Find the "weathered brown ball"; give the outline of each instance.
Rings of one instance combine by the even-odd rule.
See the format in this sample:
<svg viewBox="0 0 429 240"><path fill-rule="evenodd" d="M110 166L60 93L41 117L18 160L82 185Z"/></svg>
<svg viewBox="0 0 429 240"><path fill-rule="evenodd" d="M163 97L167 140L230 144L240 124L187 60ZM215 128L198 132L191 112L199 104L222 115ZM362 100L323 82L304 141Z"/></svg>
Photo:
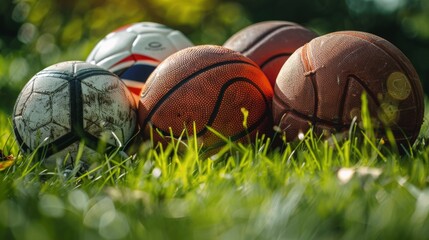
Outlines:
<svg viewBox="0 0 429 240"><path fill-rule="evenodd" d="M225 42L223 46L239 52L248 57L258 64L269 80L272 86L274 87L276 78L280 70L284 63L294 51L317 36L317 34L310 30L296 23L285 21L264 21L249 26L241 30L232 36Z"/></svg>
<svg viewBox="0 0 429 240"><path fill-rule="evenodd" d="M257 134L266 134L272 127L272 120L271 105L273 94L273 90L267 78L255 63L240 53L219 46L203 45L181 50L164 60L154 71L148 79L139 102L139 123L146 140L150 137L152 132L154 141L164 143L169 142L170 138L186 140L186 138L196 135L198 142L207 151L215 149L226 143L209 129L208 126L232 141L242 141L253 140ZM248 116L244 116L247 110Z"/></svg>
<svg viewBox="0 0 429 240"><path fill-rule="evenodd" d="M330 133L348 130L355 116L359 121L361 114L361 94L366 93L368 101L368 108L379 136L383 137L387 128L392 130L397 142L401 144L413 143L418 135L422 124L424 111L423 92L419 77L411 63L399 49L384 39L369 33L353 31L342 31L328 34L314 39L300 48L289 58L280 71L277 80L273 102L273 113L274 123L284 131L288 140L294 140L300 132L305 133L312 126L317 133Z"/></svg>

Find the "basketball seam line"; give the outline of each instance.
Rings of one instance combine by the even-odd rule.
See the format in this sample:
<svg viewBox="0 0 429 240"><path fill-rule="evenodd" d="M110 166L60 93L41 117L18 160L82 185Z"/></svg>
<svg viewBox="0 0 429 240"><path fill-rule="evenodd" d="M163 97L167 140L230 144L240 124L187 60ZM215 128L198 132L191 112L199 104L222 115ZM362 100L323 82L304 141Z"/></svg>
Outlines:
<svg viewBox="0 0 429 240"><path fill-rule="evenodd" d="M272 56L262 63L261 62L260 67L261 69L265 67L265 65L266 65L270 62L277 58L282 57L289 57L293 54L291 53L280 53L282 54L277 54L273 56Z"/></svg>
<svg viewBox="0 0 429 240"><path fill-rule="evenodd" d="M245 64L253 66L260 68L252 63L246 61L240 60L229 60L231 61L226 61L220 62L210 65L191 74L186 77L179 82L175 85L167 92L161 97L153 107L144 120L144 121L141 127L144 129L149 121L150 121L152 117L158 109L168 97L172 94L183 85L190 81L199 75L214 68L229 64ZM143 94L141 98L145 97L148 92L151 91L147 88L144 95Z"/></svg>
<svg viewBox="0 0 429 240"><path fill-rule="evenodd" d="M375 103L377 107L380 107L380 104L377 98L372 92L369 87L365 84L365 82L355 75L353 74L349 74L347 77L347 82L351 81L350 80L350 78L352 78L360 84L368 95Z"/></svg>
<svg viewBox="0 0 429 240"><path fill-rule="evenodd" d="M250 84L254 86L261 95L263 98L266 105L266 110L268 107L268 101L263 91L253 82L250 79L242 77L239 77L231 79L228 82L223 85L221 89L211 115L207 123L210 127L213 123L216 117L220 107L222 99L228 87L234 83L242 81ZM204 134L207 130L207 128L203 128L203 133L200 134Z"/></svg>
<svg viewBox="0 0 429 240"><path fill-rule="evenodd" d="M317 122L318 123L321 123L329 126L330 127L335 128L336 131L341 131L341 130L350 128L351 124L336 124L336 123L321 119L318 118L312 118L306 115L292 109L288 109L290 110L286 110L284 114L291 114L296 116L304 120L311 122L312 126L317 126ZM399 139L409 139L412 137L407 136L402 129L398 127L395 131L391 129L394 133L401 133L402 135L403 136ZM380 132L385 130L386 129L382 127L380 128L374 128L375 132ZM315 125L311 121L315 119L316 123Z"/></svg>
<svg viewBox="0 0 429 240"><path fill-rule="evenodd" d="M305 44L302 50L301 58L303 63L305 72L310 72L309 76L311 80L313 88L314 94L314 98L315 100L313 114L316 120L317 119L321 119L317 117L317 112L319 103L318 90L316 78L316 73L311 72L313 68L311 65L308 54L309 54L309 44ZM379 104L377 98L374 96L366 84L360 79L356 76L352 74L351 74L347 76L347 81L346 85L348 85L349 80L350 82L350 77L353 77L364 89L376 104L378 108ZM344 107L344 102L340 104L340 110L341 108L341 104L343 109ZM342 119L342 115L337 116ZM338 114L342 112L341 109L338 113ZM345 92L348 90L344 88ZM345 93L342 94L345 95Z"/></svg>
<svg viewBox="0 0 429 240"><path fill-rule="evenodd" d="M317 116L311 117L309 116L299 112L294 109L288 109L282 114L292 114L304 120L311 122L312 125L315 126L319 123L335 128L336 130L340 130L344 128L349 128L350 126L350 124L343 124L334 122L316 117Z"/></svg>
<svg viewBox="0 0 429 240"><path fill-rule="evenodd" d="M343 118L345 103L347 95L349 89L348 88L350 84L351 79L353 79L358 82L365 92L373 101L376 104L377 108L381 105L375 96L366 85L360 78L353 74L349 74L346 79L346 81L340 102L338 112L339 121L343 121L344 120Z"/></svg>
<svg viewBox="0 0 429 240"><path fill-rule="evenodd" d="M246 53L254 48L258 42L260 42L264 39L271 37L272 34L277 31L283 29L287 29L293 27L299 28L300 27L292 24L286 24L278 26L277 26L269 30L263 34L262 34L248 45L248 46L240 52L244 55L246 55Z"/></svg>
<svg viewBox="0 0 429 240"><path fill-rule="evenodd" d="M314 116L312 117L300 112L295 109L290 107L288 103L287 103L281 98L277 97L277 95L274 95L273 101L279 101L282 105L286 105L289 109L285 109L284 113L291 112L295 113L295 114L300 116L300 117L310 121L314 124L315 120L317 122L323 122L330 125L347 126L349 126L349 124L344 124L340 123L332 122L328 120L320 119L322 118L317 117L317 114L313 114ZM374 100L378 107L379 106L378 102L374 97L369 91L369 90L363 83L360 79L353 75L348 75L353 77L363 87L366 92L368 92L369 97ZM349 84L349 78L348 76L346 86ZM346 93L343 93L344 96L347 95ZM343 106L341 109L345 108L344 107L344 103L343 104ZM345 101L343 96L343 102L344 102ZM338 116L341 116L342 118L342 114Z"/></svg>
<svg viewBox="0 0 429 240"><path fill-rule="evenodd" d="M263 92L259 87L259 86L250 80L242 77L237 77L239 78L235 78L228 80L227 84L223 85L219 94L211 115L206 125L211 127L216 117L221 104L222 98L227 88L234 83L241 81L248 83L254 86L263 98L266 106L265 110L261 117L254 123L244 130L231 137L231 139L239 139L256 129L261 123L269 114L269 105L268 100ZM166 136L172 135L166 131L161 129L155 125L152 124L152 126L162 132L162 134ZM199 137L204 134L209 130L205 127L195 135ZM183 139L187 139L187 136L181 138ZM178 138L174 134L173 137Z"/></svg>
<svg viewBox="0 0 429 240"><path fill-rule="evenodd" d="M319 99L318 98L318 90L317 83L315 77L315 73L312 72L313 67L312 66L308 56L309 52L308 47L309 49L309 44L305 44L301 52L301 61L303 62L305 79L306 81L308 76L309 77L312 84L314 95L314 99L313 116L317 116L318 104ZM308 72L312 73L310 75L306 75L307 71Z"/></svg>
<svg viewBox="0 0 429 240"><path fill-rule="evenodd" d="M343 113L344 115L345 102L347 98L347 96L349 91L350 79L351 78L347 77L346 80L343 90L343 92L340 99L338 113L338 120L340 123L344 122L344 118Z"/></svg>
<svg viewBox="0 0 429 240"><path fill-rule="evenodd" d="M186 80L186 81L191 80L187 78L192 78L205 71L211 70L213 68L224 65L232 63L242 63L254 66L258 68L260 67L256 64L256 63L244 61L245 60L228 60L230 61L225 61L212 64L205 67L204 68L192 73L184 78L183 81ZM151 80L153 81L148 82L149 78L146 81L144 90L141 94L140 98L144 98L151 90L150 90L155 83L155 81ZM167 94L174 88L174 86L171 90L165 94ZM152 74L150 75L154 75L156 74ZM156 70L155 68L155 70L154 73Z"/></svg>
<svg viewBox="0 0 429 240"><path fill-rule="evenodd" d="M387 55L393 59L399 65L402 70L403 71L408 73L409 72L407 67L405 67L399 59L393 54L392 54L385 48L381 45L377 44L377 42L370 39L366 38L360 34L348 33L349 34L363 40L372 44L381 50ZM413 91L415 88L415 86L413 81L411 81L411 84L413 84ZM386 41L387 43L387 40Z"/></svg>
<svg viewBox="0 0 429 240"><path fill-rule="evenodd" d="M381 45L377 44L377 42L372 40L365 37L361 34L349 32L348 33L344 35L351 35L370 43L380 49L389 56L399 65L402 70L403 71L408 73L410 71L405 71L409 69L403 65L401 61L400 62L396 56L392 54ZM415 96L417 95L415 91L416 87L413 81L408 81L413 85L412 89ZM420 106L424 105L423 104L418 97L415 97L419 103ZM417 133L413 134L416 138L419 134L419 131L413 131ZM413 129L416 130L419 128L419 124L416 124L416 127ZM423 119L423 115L421 113L419 117L419 119Z"/></svg>

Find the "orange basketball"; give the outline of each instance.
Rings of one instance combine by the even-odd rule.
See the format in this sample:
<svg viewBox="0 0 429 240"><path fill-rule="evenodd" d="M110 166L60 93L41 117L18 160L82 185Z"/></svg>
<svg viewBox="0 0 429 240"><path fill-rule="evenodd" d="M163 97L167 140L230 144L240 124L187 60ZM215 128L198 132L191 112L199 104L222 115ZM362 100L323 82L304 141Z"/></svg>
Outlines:
<svg viewBox="0 0 429 240"><path fill-rule="evenodd" d="M152 130L154 142L167 143L171 137L178 139L185 129L187 133L181 139L197 135L198 143L203 145L203 150L210 151L223 145L224 141L207 128L209 127L233 141L239 141L246 142L254 139L257 133L261 134L268 133L272 128L271 105L273 90L267 78L257 65L251 60L237 52L219 46L203 45L188 48L181 50L164 60L154 71L148 79L139 102L139 123L145 138L149 138Z"/></svg>
<svg viewBox="0 0 429 240"><path fill-rule="evenodd" d="M241 30L232 36L225 42L223 46L239 52L254 61L262 70L265 73L271 84L274 88L277 76L284 63L294 51L317 36L317 34L310 30L296 23L285 21L264 21L249 26Z"/></svg>

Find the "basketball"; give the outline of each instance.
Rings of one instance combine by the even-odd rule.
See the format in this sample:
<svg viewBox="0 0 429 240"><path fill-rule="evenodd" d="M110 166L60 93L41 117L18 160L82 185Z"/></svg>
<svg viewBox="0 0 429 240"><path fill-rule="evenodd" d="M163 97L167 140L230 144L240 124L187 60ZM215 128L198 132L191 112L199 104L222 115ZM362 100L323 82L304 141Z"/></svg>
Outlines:
<svg viewBox="0 0 429 240"><path fill-rule="evenodd" d="M276 78L280 70L284 63L294 51L317 36L314 32L302 26L292 22L282 21L266 21L251 25L243 29L232 36L225 42L223 46L239 52L251 59L258 64L269 80L272 86L274 87Z"/></svg>
<svg viewBox="0 0 429 240"><path fill-rule="evenodd" d="M273 90L267 78L255 63L239 53L220 46L202 45L184 49L173 54L163 61L148 78L138 106L139 118L139 123L145 139L152 137L155 142L167 143L172 138L186 141L186 137L196 136L198 144L202 145L203 151L211 151L225 144L224 140L215 134L210 128L232 141L247 142L254 139L257 135L268 133L272 126L271 105ZM185 130L187 134L182 134Z"/></svg>
<svg viewBox="0 0 429 240"><path fill-rule="evenodd" d="M328 34L314 39L300 48L285 62L278 75L274 92L273 107L274 124L279 126L289 140L294 140L299 133L306 133L312 126L316 133L329 133L345 131L349 129L354 118L359 122L361 116L362 94L366 94L370 116L373 120L376 132L379 137L384 137L387 128L391 130L398 144L412 144L418 136L422 124L424 111L423 90L418 76L415 69L405 55L396 47L385 39L369 33L353 31L341 31Z"/></svg>

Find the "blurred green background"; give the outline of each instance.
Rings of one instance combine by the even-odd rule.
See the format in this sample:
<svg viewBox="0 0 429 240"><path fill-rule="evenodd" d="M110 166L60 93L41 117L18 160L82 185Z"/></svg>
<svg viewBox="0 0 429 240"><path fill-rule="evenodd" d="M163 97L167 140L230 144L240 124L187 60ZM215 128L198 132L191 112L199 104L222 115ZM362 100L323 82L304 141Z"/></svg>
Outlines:
<svg viewBox="0 0 429 240"><path fill-rule="evenodd" d="M86 1L64 0L5 0L0 3L0 110L10 113L21 88L35 73L48 66L57 62L69 60L84 60L98 41L111 31L125 24L142 21L152 21L161 23L181 31L196 44L215 44L222 45L225 40L239 30L253 23L268 20L285 20L295 22L307 27L321 34L341 30L356 30L374 33L390 41L405 53L414 65L421 79L426 95L429 91L429 0L298 0L238 0L234 1L218 0L188 0L184 1L168 0L92 0Z"/></svg>

